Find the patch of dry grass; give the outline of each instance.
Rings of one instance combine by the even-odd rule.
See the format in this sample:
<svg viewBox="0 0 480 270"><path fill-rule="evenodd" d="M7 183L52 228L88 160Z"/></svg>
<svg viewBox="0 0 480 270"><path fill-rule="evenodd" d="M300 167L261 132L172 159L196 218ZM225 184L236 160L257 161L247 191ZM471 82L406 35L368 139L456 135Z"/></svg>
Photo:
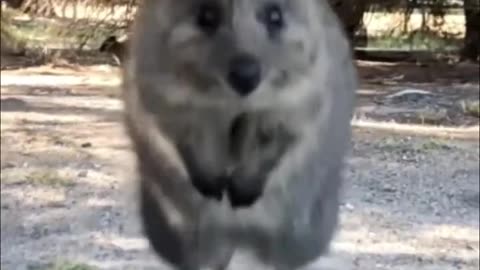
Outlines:
<svg viewBox="0 0 480 270"><path fill-rule="evenodd" d="M446 150L450 149L450 146L444 142L440 140L436 140L432 139L431 140L424 142L420 146L422 150L426 151L431 150Z"/></svg>
<svg viewBox="0 0 480 270"><path fill-rule="evenodd" d="M44 270L93 270L97 268L95 268L86 264L70 262L68 261L61 261L54 263L54 264Z"/></svg>
<svg viewBox="0 0 480 270"><path fill-rule="evenodd" d="M69 187L74 185L72 177L68 175L61 173L57 171L46 169L37 169L28 174L25 179L26 182L36 185L42 185L52 187Z"/></svg>
<svg viewBox="0 0 480 270"><path fill-rule="evenodd" d="M461 106L463 111L465 114L477 117L480 117L480 101L476 100L478 101L465 101L461 102Z"/></svg>

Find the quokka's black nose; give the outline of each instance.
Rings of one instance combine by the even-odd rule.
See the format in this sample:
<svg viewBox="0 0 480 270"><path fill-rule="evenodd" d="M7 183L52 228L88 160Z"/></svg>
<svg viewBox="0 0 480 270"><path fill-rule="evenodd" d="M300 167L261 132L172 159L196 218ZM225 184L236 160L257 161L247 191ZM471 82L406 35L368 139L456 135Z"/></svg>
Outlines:
<svg viewBox="0 0 480 270"><path fill-rule="evenodd" d="M235 91L242 96L246 96L255 90L259 84L261 79L261 67L259 62L253 57L249 55L240 55L233 58L230 63L229 67L228 78L227 77L228 82Z"/></svg>

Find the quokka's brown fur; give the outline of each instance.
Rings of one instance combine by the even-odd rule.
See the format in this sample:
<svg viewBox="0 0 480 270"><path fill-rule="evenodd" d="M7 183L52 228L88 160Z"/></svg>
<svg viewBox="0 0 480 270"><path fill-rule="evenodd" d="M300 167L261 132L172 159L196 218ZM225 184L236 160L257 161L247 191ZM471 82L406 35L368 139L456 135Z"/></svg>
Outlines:
<svg viewBox="0 0 480 270"><path fill-rule="evenodd" d="M357 82L349 45L334 14L325 0L271 0L230 0L204 1L182 0L145 0L137 17L131 42L130 56L125 65L124 82L125 123L137 158L140 210L145 233L156 253L179 270L196 270L205 267L225 270L235 249L249 249L263 263L278 269L296 269L327 253L337 224L344 158L350 142L350 125ZM241 59L245 64L239 68L231 59ZM241 75L232 79L232 69Z"/></svg>

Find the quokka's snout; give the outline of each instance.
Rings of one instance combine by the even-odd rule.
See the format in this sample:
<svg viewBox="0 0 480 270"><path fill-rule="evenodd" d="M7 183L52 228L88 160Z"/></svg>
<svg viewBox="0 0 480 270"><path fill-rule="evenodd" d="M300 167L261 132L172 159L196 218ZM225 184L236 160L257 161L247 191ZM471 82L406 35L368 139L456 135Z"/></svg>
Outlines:
<svg viewBox="0 0 480 270"><path fill-rule="evenodd" d="M253 92L258 86L260 82L262 77L262 73L261 66L257 58L248 54L238 54L237 56L233 57L229 64L229 70L227 76L227 81L233 90L242 96L246 96Z"/></svg>

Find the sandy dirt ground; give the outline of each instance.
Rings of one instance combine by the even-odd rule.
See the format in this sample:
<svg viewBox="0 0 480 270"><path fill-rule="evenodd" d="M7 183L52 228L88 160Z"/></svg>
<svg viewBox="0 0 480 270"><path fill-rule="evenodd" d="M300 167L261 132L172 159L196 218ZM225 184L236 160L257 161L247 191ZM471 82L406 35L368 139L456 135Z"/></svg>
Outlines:
<svg viewBox="0 0 480 270"><path fill-rule="evenodd" d="M153 269L168 270L149 251L147 242L140 234L132 196L132 180L127 177L132 167L132 156L120 121L122 105L117 98L118 71L107 66L96 66L85 68L36 68L1 71L1 270L41 269L88 269L77 267L58 267L62 265L81 263L99 269ZM423 127L421 136L415 127L403 128L404 133L388 132L388 124L373 125L364 122L354 129L353 147L345 174L347 182L341 209L341 225L334 242L331 256L312 265L310 269L363 270L475 270L479 269L479 158L478 125L470 128L430 129ZM470 83L445 76L445 81L435 86L427 86L421 81L396 83L396 87L405 85L435 89L461 89L467 95L478 96L478 76ZM371 83L373 74L386 77L384 69L367 67L360 73L371 82L363 85L364 94L392 87L383 83ZM232 264L233 269L255 269L255 264L239 255ZM372 106L367 95L359 98L359 110L364 106Z"/></svg>

